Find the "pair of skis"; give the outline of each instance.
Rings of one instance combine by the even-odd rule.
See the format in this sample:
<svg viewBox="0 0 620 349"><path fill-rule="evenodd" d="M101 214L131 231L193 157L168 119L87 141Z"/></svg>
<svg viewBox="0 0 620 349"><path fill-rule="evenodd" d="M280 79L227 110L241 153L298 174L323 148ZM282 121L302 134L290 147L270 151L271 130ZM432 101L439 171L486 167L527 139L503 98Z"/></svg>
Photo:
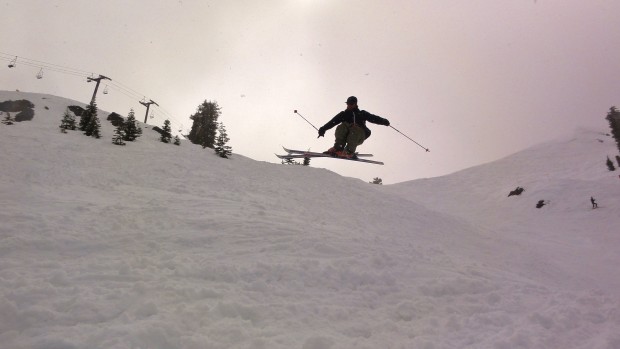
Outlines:
<svg viewBox="0 0 620 349"><path fill-rule="evenodd" d="M297 150L288 149L283 147L287 155L282 155L276 154L277 157L281 159L309 158L323 157L330 158L361 162L383 165L384 163L380 161L365 159L367 157L372 157L372 154L362 154L358 153L356 154L357 158L350 158L335 156L329 154Z"/></svg>

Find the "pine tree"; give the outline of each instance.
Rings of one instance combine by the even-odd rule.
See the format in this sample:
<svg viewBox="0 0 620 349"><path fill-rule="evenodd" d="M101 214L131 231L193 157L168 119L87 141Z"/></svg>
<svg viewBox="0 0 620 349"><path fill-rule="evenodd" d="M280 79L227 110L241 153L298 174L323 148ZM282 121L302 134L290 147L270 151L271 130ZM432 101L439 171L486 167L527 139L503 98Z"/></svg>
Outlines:
<svg viewBox="0 0 620 349"><path fill-rule="evenodd" d="M173 144L179 146L181 145L181 142L179 136L177 135L176 137L175 135L174 142Z"/></svg>
<svg viewBox="0 0 620 349"><path fill-rule="evenodd" d="M305 157L303 161L303 166L309 166L310 164L310 162L311 158L307 157Z"/></svg>
<svg viewBox="0 0 620 349"><path fill-rule="evenodd" d="M80 116L80 119L78 127L79 130L84 132L90 122L90 116L88 111L88 107L86 110L84 110Z"/></svg>
<svg viewBox="0 0 620 349"><path fill-rule="evenodd" d="M606 163L609 170L610 171L615 171L615 167L613 163L609 157L608 155L607 160L607 162Z"/></svg>
<svg viewBox="0 0 620 349"><path fill-rule="evenodd" d="M229 140L225 127L223 123L218 123L218 135L216 139L215 147L215 151L220 157L224 158L228 158L232 153L232 148L226 145Z"/></svg>
<svg viewBox="0 0 620 349"><path fill-rule="evenodd" d="M142 129L138 126L134 111L133 109L130 109L128 116L123 125L124 136L123 141L135 141L142 133Z"/></svg>
<svg viewBox="0 0 620 349"><path fill-rule="evenodd" d="M121 123L116 127L114 135L112 140L113 144L120 145L125 145L124 138L125 137L124 130L124 125Z"/></svg>
<svg viewBox="0 0 620 349"><path fill-rule="evenodd" d="M615 156L618 165L620 168L620 156L616 155L616 158Z"/></svg>
<svg viewBox="0 0 620 349"><path fill-rule="evenodd" d="M82 114L80 119L79 126L79 130L87 133L87 129L91 123L92 118L97 116L97 109L96 102L94 101L90 104L89 104Z"/></svg>
<svg viewBox="0 0 620 349"><path fill-rule="evenodd" d="M15 121L13 117L11 116L9 112L6 112L7 115L6 116L2 122L3 124L8 125L13 125Z"/></svg>
<svg viewBox="0 0 620 349"><path fill-rule="evenodd" d="M163 128L161 134L160 141L164 143L170 143L172 137L171 133L171 129L170 122L167 118L164 122Z"/></svg>
<svg viewBox="0 0 620 349"><path fill-rule="evenodd" d="M291 158L284 158L286 159L282 159L281 163L283 164L290 165L298 165L300 164L293 159Z"/></svg>
<svg viewBox="0 0 620 349"><path fill-rule="evenodd" d="M66 133L68 129L69 130L75 130L76 128L76 122L75 118L70 112L68 108L67 108L65 112L61 121L61 125L59 126L61 130L61 132Z"/></svg>
<svg viewBox="0 0 620 349"><path fill-rule="evenodd" d="M204 149L205 147L214 148L216 135L218 126L217 123L221 112L217 102L211 102L205 100L198 108L196 113L189 118L193 120L192 127L188 138L192 143L202 145Z"/></svg>
<svg viewBox="0 0 620 349"><path fill-rule="evenodd" d="M101 135L100 130L101 126L99 118L95 115L91 117L90 122L85 132L85 135L90 136L97 138L101 138Z"/></svg>
<svg viewBox="0 0 620 349"><path fill-rule="evenodd" d="M101 137L100 133L100 129L101 125L97 113L98 113L96 103L93 101L88 107L84 114L88 114L88 123L85 127L84 131L86 136L91 136L97 138Z"/></svg>
<svg viewBox="0 0 620 349"><path fill-rule="evenodd" d="M620 150L620 113L615 106L612 106L606 117L606 120L608 120L612 133L612 135L615 140L617 144L618 149Z"/></svg>
<svg viewBox="0 0 620 349"><path fill-rule="evenodd" d="M375 177L372 182L369 183L374 184L382 185L382 179L378 177Z"/></svg>

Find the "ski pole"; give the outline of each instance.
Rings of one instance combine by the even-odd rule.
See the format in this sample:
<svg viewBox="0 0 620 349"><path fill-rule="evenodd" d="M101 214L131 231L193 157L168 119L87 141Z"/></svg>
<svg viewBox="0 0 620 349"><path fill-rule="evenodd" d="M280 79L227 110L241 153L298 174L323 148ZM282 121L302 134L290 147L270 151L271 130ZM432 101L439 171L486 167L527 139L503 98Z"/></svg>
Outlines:
<svg viewBox="0 0 620 349"><path fill-rule="evenodd" d="M422 148L426 150L426 152L430 152L431 151L427 148L426 148L403 133L397 129L390 125L390 127L399 133L415 143L416 144Z"/></svg>
<svg viewBox="0 0 620 349"><path fill-rule="evenodd" d="M305 118L300 114L296 111L298 110L294 110L294 113L298 114L301 117L316 130L318 131L318 129L311 123Z"/></svg>

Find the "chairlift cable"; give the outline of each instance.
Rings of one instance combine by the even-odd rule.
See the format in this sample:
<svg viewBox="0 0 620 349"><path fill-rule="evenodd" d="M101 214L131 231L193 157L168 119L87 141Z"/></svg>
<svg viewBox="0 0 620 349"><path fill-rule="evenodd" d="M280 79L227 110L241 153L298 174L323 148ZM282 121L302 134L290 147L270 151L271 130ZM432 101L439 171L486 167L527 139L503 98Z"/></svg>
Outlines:
<svg viewBox="0 0 620 349"><path fill-rule="evenodd" d="M143 96L145 95L125 85L119 81L118 80L114 80L109 83L117 86L117 87L128 91L136 95L137 96Z"/></svg>
<svg viewBox="0 0 620 349"><path fill-rule="evenodd" d="M9 56L13 59L15 57L22 61L30 62L32 64L48 68L53 68L77 72L88 74L92 73L90 72L79 69L64 66L56 64L38 60L32 59L11 54L3 52L0 52L1 55Z"/></svg>
<svg viewBox="0 0 620 349"><path fill-rule="evenodd" d="M32 59L4 52L0 52L0 60L11 62L30 67L39 68L39 73L37 77L40 75L42 79L43 70L47 70L84 78L88 78L97 75L92 72L80 69L73 68L44 61ZM131 99L135 100L139 100L146 95L133 89L117 80L108 82L110 83L105 86L117 91ZM158 104L160 111L167 119L176 124L178 124L180 129L183 129L183 124L178 121L172 114L160 106Z"/></svg>
<svg viewBox="0 0 620 349"><path fill-rule="evenodd" d="M44 65L32 63L27 61L18 61L20 65L21 65L38 68L43 68L50 71L58 72L76 76L84 77L87 75L73 71L63 69Z"/></svg>
<svg viewBox="0 0 620 349"><path fill-rule="evenodd" d="M21 65L38 68L43 68L50 71L58 72L82 77L86 75L83 74L74 72L75 71L70 71L43 65L37 64L32 63L28 61L23 61L21 60L16 62L20 65ZM0 56L0 60L8 61L12 61L15 59L9 59L1 57Z"/></svg>

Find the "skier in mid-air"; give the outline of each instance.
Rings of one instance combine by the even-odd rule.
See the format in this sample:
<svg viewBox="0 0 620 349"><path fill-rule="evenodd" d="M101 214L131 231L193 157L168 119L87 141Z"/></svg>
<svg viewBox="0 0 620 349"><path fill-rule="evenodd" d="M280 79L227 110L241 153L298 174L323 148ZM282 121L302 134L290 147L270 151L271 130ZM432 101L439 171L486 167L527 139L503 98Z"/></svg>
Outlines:
<svg viewBox="0 0 620 349"><path fill-rule="evenodd" d="M335 142L333 147L323 153L330 155L347 158L356 158L355 152L357 147L363 143L371 134L371 132L366 125L366 121L376 124L389 126L390 122L386 119L359 109L357 103L357 99L354 95L346 100L347 109L339 113L333 118L318 130L319 137L324 136L326 131L337 125L335 132Z"/></svg>

